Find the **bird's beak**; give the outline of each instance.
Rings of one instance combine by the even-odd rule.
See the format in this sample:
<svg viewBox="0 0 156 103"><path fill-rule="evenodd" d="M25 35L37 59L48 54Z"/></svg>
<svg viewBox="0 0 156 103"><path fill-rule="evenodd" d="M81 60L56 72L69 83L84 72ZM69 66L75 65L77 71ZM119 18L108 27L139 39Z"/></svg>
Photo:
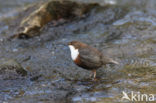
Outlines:
<svg viewBox="0 0 156 103"><path fill-rule="evenodd" d="M68 45L71 45L71 42L68 42Z"/></svg>

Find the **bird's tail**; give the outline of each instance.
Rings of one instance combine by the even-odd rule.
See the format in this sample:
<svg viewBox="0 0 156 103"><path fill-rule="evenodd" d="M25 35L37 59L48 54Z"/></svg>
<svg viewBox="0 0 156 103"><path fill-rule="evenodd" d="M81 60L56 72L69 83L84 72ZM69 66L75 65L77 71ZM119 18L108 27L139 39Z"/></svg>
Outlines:
<svg viewBox="0 0 156 103"><path fill-rule="evenodd" d="M119 65L119 62L116 61L111 58L107 57L103 57L102 61L103 59L102 63L103 61L103 64L115 64Z"/></svg>
<svg viewBox="0 0 156 103"><path fill-rule="evenodd" d="M113 64L119 65L119 62L116 61L112 59L112 60L108 63Z"/></svg>

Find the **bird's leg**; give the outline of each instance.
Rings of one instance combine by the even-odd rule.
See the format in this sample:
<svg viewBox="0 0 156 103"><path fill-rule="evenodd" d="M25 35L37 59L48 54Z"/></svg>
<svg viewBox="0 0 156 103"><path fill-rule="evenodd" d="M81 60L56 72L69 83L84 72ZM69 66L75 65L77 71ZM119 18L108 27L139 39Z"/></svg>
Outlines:
<svg viewBox="0 0 156 103"><path fill-rule="evenodd" d="M93 76L95 80L96 76L96 70L95 69L93 73L95 74Z"/></svg>
<svg viewBox="0 0 156 103"><path fill-rule="evenodd" d="M91 72L93 72L93 80L96 80L96 70L95 69Z"/></svg>

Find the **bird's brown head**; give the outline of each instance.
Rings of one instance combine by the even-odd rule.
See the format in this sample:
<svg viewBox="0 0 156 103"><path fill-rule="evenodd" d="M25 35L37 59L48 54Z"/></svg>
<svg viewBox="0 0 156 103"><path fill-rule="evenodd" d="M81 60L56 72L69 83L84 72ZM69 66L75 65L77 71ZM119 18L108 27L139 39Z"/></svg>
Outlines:
<svg viewBox="0 0 156 103"><path fill-rule="evenodd" d="M85 46L85 44L81 42L77 41L72 41L68 43L68 45L72 45L73 46L77 49L78 49Z"/></svg>

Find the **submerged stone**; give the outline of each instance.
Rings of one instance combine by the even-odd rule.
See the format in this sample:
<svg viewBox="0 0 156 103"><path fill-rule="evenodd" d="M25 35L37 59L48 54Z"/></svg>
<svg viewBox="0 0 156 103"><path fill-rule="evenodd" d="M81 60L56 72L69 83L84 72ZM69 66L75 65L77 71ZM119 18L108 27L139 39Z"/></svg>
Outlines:
<svg viewBox="0 0 156 103"><path fill-rule="evenodd" d="M5 79L6 75L8 77L11 75L15 75L18 76L16 75L26 76L27 75L27 71L23 69L23 67L16 61L12 59L8 60L0 60L0 74L3 78L3 75Z"/></svg>

